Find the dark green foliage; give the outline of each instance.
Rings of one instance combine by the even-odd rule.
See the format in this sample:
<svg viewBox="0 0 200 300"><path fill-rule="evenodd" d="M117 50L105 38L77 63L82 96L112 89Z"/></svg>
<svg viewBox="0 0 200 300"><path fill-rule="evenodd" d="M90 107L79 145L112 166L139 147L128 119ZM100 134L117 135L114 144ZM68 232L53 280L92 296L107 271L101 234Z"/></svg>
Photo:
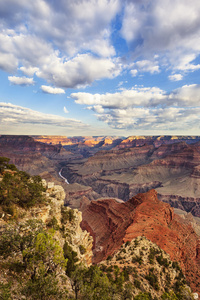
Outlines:
<svg viewBox="0 0 200 300"><path fill-rule="evenodd" d="M23 262L19 261L13 261L15 262L11 262L9 266L9 271L17 273L20 273L25 270L25 266Z"/></svg>
<svg viewBox="0 0 200 300"><path fill-rule="evenodd" d="M71 276L72 272L74 272L76 269L76 264L78 260L77 255L78 254L74 251L73 250L70 245L66 242L65 243L63 249L64 253L64 257L67 259L66 274L69 276Z"/></svg>
<svg viewBox="0 0 200 300"><path fill-rule="evenodd" d="M153 264L154 263L154 259L156 255L160 253L160 251L156 249L151 247L150 250L149 256L148 256L150 264Z"/></svg>
<svg viewBox="0 0 200 300"><path fill-rule="evenodd" d="M130 241L128 241L125 243L125 247L129 246L130 245Z"/></svg>
<svg viewBox="0 0 200 300"><path fill-rule="evenodd" d="M74 210L72 209L67 209L66 207L62 207L61 210L62 217L61 221L64 225L65 224L68 222L73 222L75 219Z"/></svg>
<svg viewBox="0 0 200 300"><path fill-rule="evenodd" d="M180 267L178 263L178 262L173 262L172 265L172 267L178 271L179 269L180 271Z"/></svg>
<svg viewBox="0 0 200 300"><path fill-rule="evenodd" d="M111 254L110 256L109 254L106 260L111 260L112 258Z"/></svg>
<svg viewBox="0 0 200 300"><path fill-rule="evenodd" d="M134 300L151 300L152 298L150 293L139 293L138 295L134 297Z"/></svg>
<svg viewBox="0 0 200 300"><path fill-rule="evenodd" d="M141 265L143 261L141 256L136 256L132 258L132 261L133 263L138 262L139 264L140 265Z"/></svg>
<svg viewBox="0 0 200 300"><path fill-rule="evenodd" d="M140 281L136 279L134 281L134 286L139 289L140 289L141 285Z"/></svg>
<svg viewBox="0 0 200 300"><path fill-rule="evenodd" d="M6 284L0 283L0 299L3 300L11 300L11 294L10 290L11 286L11 283Z"/></svg>
<svg viewBox="0 0 200 300"><path fill-rule="evenodd" d="M153 273L153 270L149 270L149 274L145 276L145 279L147 279L152 287L156 290L159 290L158 280L157 276Z"/></svg>
<svg viewBox="0 0 200 300"><path fill-rule="evenodd" d="M135 268L134 268L130 266L126 266L128 267L124 267L124 268L128 274L133 274L131 273L135 272Z"/></svg>
<svg viewBox="0 0 200 300"><path fill-rule="evenodd" d="M86 252L86 248L82 245L80 245L79 248L80 252L82 255Z"/></svg>
<svg viewBox="0 0 200 300"><path fill-rule="evenodd" d="M2 256L6 258L13 255L14 253L18 253L31 246L32 245L36 235L41 232L43 231L43 226L41 222L37 220L30 220L25 223L26 224L21 224L17 227L11 226L6 228L2 234L0 236L0 256Z"/></svg>
<svg viewBox="0 0 200 300"><path fill-rule="evenodd" d="M59 300L61 299L66 300L67 293L66 289L63 289L58 286L58 282L55 277L55 275L49 274L47 274L41 270L40 270L39 274L38 274L33 278L35 279L30 279L22 289L22 294L31 299L37 300L38 299L44 300L55 299Z"/></svg>
<svg viewBox="0 0 200 300"><path fill-rule="evenodd" d="M114 268L114 273L116 274L110 277L106 274L97 266L91 266L90 268L86 269L78 267L72 275L74 282L74 290L76 295L76 299L93 300L111 300L117 297L117 299L131 299L132 292L132 287L129 283L124 286L128 289L127 290L123 287L124 279L123 272L120 272L118 268Z"/></svg>
<svg viewBox="0 0 200 300"><path fill-rule="evenodd" d="M0 157L0 174L4 174L2 173L6 170L9 169L9 163L10 159L6 157ZM11 165L10 165L12 169L13 164L12 167Z"/></svg>
<svg viewBox="0 0 200 300"><path fill-rule="evenodd" d="M123 248L120 252L125 253L126 253L126 249Z"/></svg>
<svg viewBox="0 0 200 300"><path fill-rule="evenodd" d="M54 231L52 230L48 232L43 230L45 229L41 221L35 220L30 220L23 224L19 224L17 227L12 225L6 228L0 236L0 254L5 259L9 258L10 259L6 262L8 271L16 277L20 283L23 277L23 284L20 284L17 288L19 293L30 299L66 299L66 292L64 288L59 289L57 280L55 276L58 270L65 269L66 261L63 254L63 250L60 246L58 241L54 237ZM1 287L4 294L0 294L0 299L13 299L9 297L9 286L5 285ZM16 260L11 258L16 257ZM25 272L27 276L24 276Z"/></svg>
<svg viewBox="0 0 200 300"><path fill-rule="evenodd" d="M178 300L177 296L173 293L175 292L169 292L171 293L165 292L161 297L162 300Z"/></svg>
<svg viewBox="0 0 200 300"><path fill-rule="evenodd" d="M0 170L4 169L3 170L3 177L0 183L0 204L3 211L11 215L15 215L15 210L16 212L15 205L20 206L26 209L33 206L44 203L45 199L43 193L45 190L42 184L42 180L41 180L40 176L31 176L25 172L21 171L18 171L14 165L9 165L5 163L5 158L0 158Z"/></svg>
<svg viewBox="0 0 200 300"><path fill-rule="evenodd" d="M59 227L57 219L56 219L54 215L53 217L47 224L47 226L52 228L56 230L59 230Z"/></svg>
<svg viewBox="0 0 200 300"><path fill-rule="evenodd" d="M122 260L124 258L120 255L119 254L116 258L117 261Z"/></svg>
<svg viewBox="0 0 200 300"><path fill-rule="evenodd" d="M139 242L136 238L134 242L136 248L137 245L138 247Z"/></svg>
<svg viewBox="0 0 200 300"><path fill-rule="evenodd" d="M167 268L169 266L169 262L167 258L163 258L163 256L161 255L159 256L157 256L156 259L161 266L163 266Z"/></svg>

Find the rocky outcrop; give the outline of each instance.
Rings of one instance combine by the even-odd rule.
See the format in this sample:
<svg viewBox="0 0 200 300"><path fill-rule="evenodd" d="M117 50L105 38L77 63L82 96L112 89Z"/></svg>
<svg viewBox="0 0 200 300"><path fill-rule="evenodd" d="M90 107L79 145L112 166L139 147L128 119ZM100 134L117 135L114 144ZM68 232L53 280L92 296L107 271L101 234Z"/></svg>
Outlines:
<svg viewBox="0 0 200 300"><path fill-rule="evenodd" d="M91 264L93 255L92 251L93 243L93 239L87 231L81 229L80 224L82 220L82 213L76 209L74 210L68 207L64 207L65 194L64 190L61 186L53 184L55 182L46 182L43 178L43 186L46 187L46 192L43 194L46 198L47 202L45 205L35 206L28 209L29 210L18 207L17 217L17 221L21 224L31 219L41 220L47 228L51 227L53 221L57 228L62 228L62 230L57 230L56 233L57 238L61 246L63 247L64 243L67 242L77 254L79 261L87 265ZM0 219L0 228L6 226L12 219L10 215L3 214ZM85 250L81 252L81 248Z"/></svg>
<svg viewBox="0 0 200 300"><path fill-rule="evenodd" d="M190 288L186 285L186 281L181 269L177 263L171 261L169 255L160 248L154 243L153 243L144 236L138 236L138 237L129 242L124 243L119 250L115 252L113 256L99 264L105 268L105 264L108 270L114 270L118 269L123 270L128 270L129 275L130 273L129 279L132 284L137 283L133 291L133 297L137 296L142 291L151 294L151 299L161 299L166 290L169 292L176 292L176 287L181 287L183 295L187 295L187 297L181 297L188 299L196 299L194 297L196 293L192 294Z"/></svg>
<svg viewBox="0 0 200 300"><path fill-rule="evenodd" d="M179 261L188 281L193 289L200 291L199 287L200 281L200 246L199 239L191 225L185 223L183 218L176 215L170 205L159 201L155 190L151 190L144 194L139 194L125 203L118 203L114 200L93 201L88 205L83 208L83 220L81 224L81 228L88 230L94 238L94 262L100 261L115 252L125 241L130 241L138 236L145 236L170 255L171 259Z"/></svg>

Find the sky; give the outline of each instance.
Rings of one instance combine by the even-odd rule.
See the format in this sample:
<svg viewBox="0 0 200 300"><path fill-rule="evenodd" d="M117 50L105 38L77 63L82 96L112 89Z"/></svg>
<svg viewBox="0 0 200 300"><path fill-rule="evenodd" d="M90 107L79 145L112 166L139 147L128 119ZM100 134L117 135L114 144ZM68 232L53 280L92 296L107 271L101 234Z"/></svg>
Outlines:
<svg viewBox="0 0 200 300"><path fill-rule="evenodd" d="M112 135L119 136L142 135L200 135L200 0L85 0L0 0L0 134L81 136L79 135Z"/></svg>

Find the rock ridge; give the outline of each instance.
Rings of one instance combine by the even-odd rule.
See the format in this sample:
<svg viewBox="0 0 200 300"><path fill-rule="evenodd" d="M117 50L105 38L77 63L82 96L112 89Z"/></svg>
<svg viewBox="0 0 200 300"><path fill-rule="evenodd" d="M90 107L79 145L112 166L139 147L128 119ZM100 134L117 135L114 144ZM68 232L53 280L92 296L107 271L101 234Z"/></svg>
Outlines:
<svg viewBox="0 0 200 300"><path fill-rule="evenodd" d="M200 241L191 224L185 222L184 219L175 214L173 209L169 204L158 201L156 190L151 190L146 193L137 195L125 203L118 203L114 200L93 201L88 205L83 207L83 220L80 226L84 229L90 228L95 243L93 251L94 255L93 260L94 263L98 262L117 251L124 242L130 241L138 236L145 236L154 243L170 255L171 259L179 262L187 279L193 289L200 291ZM193 278L197 280L194 282Z"/></svg>

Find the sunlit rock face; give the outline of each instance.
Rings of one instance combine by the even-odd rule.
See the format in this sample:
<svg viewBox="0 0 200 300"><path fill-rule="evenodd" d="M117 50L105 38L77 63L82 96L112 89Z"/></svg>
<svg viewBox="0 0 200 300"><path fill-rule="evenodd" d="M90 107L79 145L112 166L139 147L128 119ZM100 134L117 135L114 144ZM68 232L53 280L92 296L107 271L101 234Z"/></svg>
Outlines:
<svg viewBox="0 0 200 300"><path fill-rule="evenodd" d="M137 195L125 203L118 203L113 199L97 201L92 201L89 205L85 205L83 209L83 220L81 224L81 228L88 230L94 238L94 256L93 261L98 262L104 259L109 255L113 254L125 241L130 241L138 236L145 236L169 254L171 259L179 261L188 281L193 289L200 291L199 287L200 279L200 245L199 238L191 225L182 218L175 214L170 205L159 201L155 190L151 190L146 193Z"/></svg>

